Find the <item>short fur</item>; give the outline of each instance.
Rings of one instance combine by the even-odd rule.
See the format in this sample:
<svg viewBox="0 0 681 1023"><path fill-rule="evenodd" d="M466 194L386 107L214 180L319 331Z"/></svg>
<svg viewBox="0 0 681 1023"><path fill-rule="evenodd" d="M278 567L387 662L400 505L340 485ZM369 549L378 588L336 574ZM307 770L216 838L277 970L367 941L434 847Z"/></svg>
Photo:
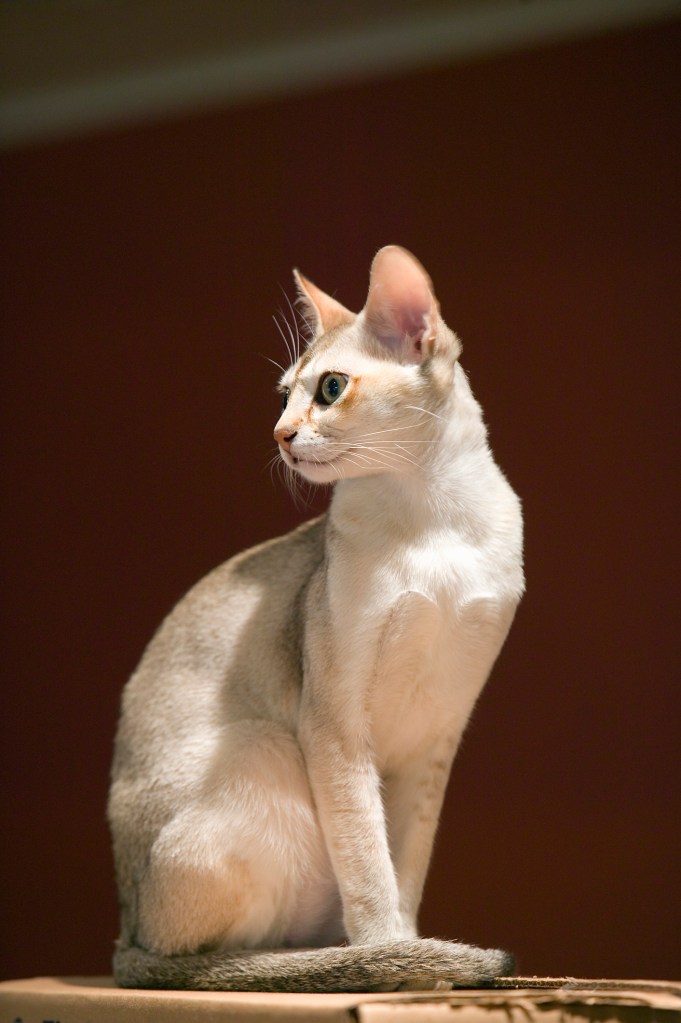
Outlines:
<svg viewBox="0 0 681 1023"><path fill-rule="evenodd" d="M297 274L304 316L312 331L311 343L281 379L286 404L274 434L291 474L335 486L329 513L225 563L192 589L163 623L126 688L116 743L109 808L122 917L114 964L116 981L128 987L303 991L379 990L488 983L513 969L507 953L418 937L417 914L450 766L471 711L505 639L523 589L521 513L518 500L491 457L482 416L459 362L460 343L441 318L430 280L414 256L391 245L374 258L366 307L356 316ZM330 404L321 395L322 381L332 373Z"/></svg>

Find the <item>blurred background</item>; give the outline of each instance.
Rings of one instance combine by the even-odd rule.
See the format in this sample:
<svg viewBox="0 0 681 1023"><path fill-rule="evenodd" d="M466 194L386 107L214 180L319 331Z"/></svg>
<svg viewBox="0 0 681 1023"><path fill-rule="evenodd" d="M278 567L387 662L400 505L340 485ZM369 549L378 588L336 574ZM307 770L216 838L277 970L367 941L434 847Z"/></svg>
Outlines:
<svg viewBox="0 0 681 1023"><path fill-rule="evenodd" d="M446 321L463 337L465 365L489 421L493 448L526 509L527 596L455 763L421 916L423 933L511 948L524 974L680 978L681 960L678 555L680 4L650 0L381 0L232 2L37 0L2 4L2 458L3 678L1 692L0 970L3 976L108 973L118 916L104 808L120 691L161 617L199 576L243 547L282 532L325 505L324 493L302 512L269 469L278 404L272 360L286 359L273 316L288 311L294 265L352 309L363 305L373 252L393 241L412 249L431 273Z"/></svg>

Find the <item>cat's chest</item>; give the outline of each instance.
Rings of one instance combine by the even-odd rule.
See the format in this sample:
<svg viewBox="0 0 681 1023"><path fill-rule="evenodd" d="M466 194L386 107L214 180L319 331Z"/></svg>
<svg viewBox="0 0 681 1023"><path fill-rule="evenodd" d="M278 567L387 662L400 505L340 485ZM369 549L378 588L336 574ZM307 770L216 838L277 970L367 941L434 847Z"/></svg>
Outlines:
<svg viewBox="0 0 681 1023"><path fill-rule="evenodd" d="M388 768L432 748L451 734L458 734L481 688L501 643L498 600L477 552L451 543L448 548L416 547L401 553L400 559L377 571L373 591L375 631L372 643L364 647L368 702L373 746L379 761Z"/></svg>
<svg viewBox="0 0 681 1023"><path fill-rule="evenodd" d="M347 593L355 606L364 605L370 617L373 611L380 615L389 614L407 593L420 593L439 609L442 618L451 620L457 613L457 609L476 596L490 591L492 573L490 563L482 551L455 535L435 535L418 541L397 543L391 546L389 542L366 548L354 558Z"/></svg>
<svg viewBox="0 0 681 1023"><path fill-rule="evenodd" d="M496 625L498 593L493 570L483 552L454 536L439 536L425 542L394 542L382 537L353 549L338 544L338 558L330 559L325 577L329 601L327 622L339 665L339 692L343 700L359 697L367 711L376 759L387 767L431 747L444 733L457 733L479 691L501 642Z"/></svg>

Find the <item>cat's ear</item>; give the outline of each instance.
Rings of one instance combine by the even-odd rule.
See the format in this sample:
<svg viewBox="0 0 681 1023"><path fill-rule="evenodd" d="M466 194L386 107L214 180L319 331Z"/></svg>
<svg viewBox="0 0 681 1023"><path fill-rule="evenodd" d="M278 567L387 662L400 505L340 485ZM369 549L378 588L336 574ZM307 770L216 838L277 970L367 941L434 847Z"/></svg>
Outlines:
<svg viewBox="0 0 681 1023"><path fill-rule="evenodd" d="M313 340L333 327L345 324L351 324L357 316L304 277L295 268L293 274L298 289L299 303L304 321L308 328L310 336L309 340Z"/></svg>
<svg viewBox="0 0 681 1023"><path fill-rule="evenodd" d="M364 312L365 320L374 335L390 350L394 357L403 362L419 363L432 348L437 328L439 305L434 295L431 280L419 261L408 251L398 246L392 245L382 248L376 255L371 267L369 292Z"/></svg>

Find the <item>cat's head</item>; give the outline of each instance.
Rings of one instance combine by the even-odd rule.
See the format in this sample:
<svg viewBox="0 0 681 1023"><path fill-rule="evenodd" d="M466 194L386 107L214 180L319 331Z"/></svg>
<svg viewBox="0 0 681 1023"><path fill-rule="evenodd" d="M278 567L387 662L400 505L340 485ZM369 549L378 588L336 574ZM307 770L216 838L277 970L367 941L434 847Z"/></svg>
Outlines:
<svg viewBox="0 0 681 1023"><path fill-rule="evenodd" d="M453 387L455 367L460 353L459 341L442 320L429 276L415 257L399 246L383 247L372 263L368 296L363 310L356 315L295 271L304 321L309 327L310 340L307 348L279 381L284 407L274 432L284 464L313 483L331 483L341 479L390 472L411 472L426 458Z"/></svg>

